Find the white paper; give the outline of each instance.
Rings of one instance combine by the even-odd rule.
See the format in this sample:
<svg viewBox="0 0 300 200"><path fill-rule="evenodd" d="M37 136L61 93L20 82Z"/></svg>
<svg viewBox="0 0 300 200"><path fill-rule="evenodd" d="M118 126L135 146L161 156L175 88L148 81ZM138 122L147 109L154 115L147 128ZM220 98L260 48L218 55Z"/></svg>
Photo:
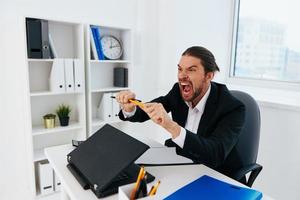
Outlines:
<svg viewBox="0 0 300 200"><path fill-rule="evenodd" d="M163 147L161 148L151 148L146 151L142 156L135 161L136 164L146 164L155 165L174 164L180 164L193 163L193 161L189 159L182 156L176 154L176 150L175 147Z"/></svg>

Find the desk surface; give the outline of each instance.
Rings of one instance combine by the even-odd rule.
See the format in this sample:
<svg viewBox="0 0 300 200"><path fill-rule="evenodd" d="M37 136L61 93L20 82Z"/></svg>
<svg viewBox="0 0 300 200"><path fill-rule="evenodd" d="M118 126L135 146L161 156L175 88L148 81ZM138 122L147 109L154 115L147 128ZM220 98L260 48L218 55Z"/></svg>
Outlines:
<svg viewBox="0 0 300 200"><path fill-rule="evenodd" d="M226 176L203 165L184 165L182 166L168 166L146 167L146 170L155 176L157 178L151 184L155 184L159 180L161 180L161 184L158 191L156 195L157 199L161 199L167 196L183 186L189 183L203 175L208 175L235 185L244 186L236 181ZM64 190L72 200L99 200L94 194L91 190L83 190L81 186L70 172L66 167L67 163L66 155L74 149L71 145L60 145L62 146L51 147L46 149L45 153L49 161L55 172L61 181ZM102 199L107 200L118 199L118 195L113 195ZM264 194L263 200L270 200L272 199Z"/></svg>

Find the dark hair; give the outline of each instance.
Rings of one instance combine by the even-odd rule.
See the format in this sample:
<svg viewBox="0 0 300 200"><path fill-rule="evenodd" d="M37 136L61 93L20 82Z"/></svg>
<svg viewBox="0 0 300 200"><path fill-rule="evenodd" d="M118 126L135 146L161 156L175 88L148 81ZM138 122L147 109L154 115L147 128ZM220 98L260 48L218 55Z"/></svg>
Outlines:
<svg viewBox="0 0 300 200"><path fill-rule="evenodd" d="M201 63L204 67L205 73L211 72L220 71L218 66L216 63L214 55L207 49L203 47L199 46L192 46L184 51L182 54L182 56L191 56L197 58L199 58Z"/></svg>

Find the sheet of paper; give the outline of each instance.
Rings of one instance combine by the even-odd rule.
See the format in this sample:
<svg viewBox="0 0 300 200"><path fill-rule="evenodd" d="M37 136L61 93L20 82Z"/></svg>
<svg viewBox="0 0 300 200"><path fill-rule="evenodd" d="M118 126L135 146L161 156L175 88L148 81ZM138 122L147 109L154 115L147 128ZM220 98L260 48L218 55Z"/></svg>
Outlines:
<svg viewBox="0 0 300 200"><path fill-rule="evenodd" d="M146 151L141 157L137 159L135 163L138 164L160 165L175 164L182 164L193 163L192 160L176 154L176 152L175 147L165 147L159 148L161 147L157 148L151 148Z"/></svg>

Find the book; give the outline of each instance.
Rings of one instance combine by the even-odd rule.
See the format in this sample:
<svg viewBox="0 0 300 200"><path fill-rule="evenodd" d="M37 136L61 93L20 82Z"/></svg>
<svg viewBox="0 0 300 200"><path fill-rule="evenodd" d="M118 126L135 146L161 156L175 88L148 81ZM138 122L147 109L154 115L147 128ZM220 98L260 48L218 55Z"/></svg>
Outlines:
<svg viewBox="0 0 300 200"><path fill-rule="evenodd" d="M96 36L97 34L100 48L100 58L98 59L102 60L106 60L105 59L102 46L101 40L101 36L100 27L96 27L95 32L96 30Z"/></svg>
<svg viewBox="0 0 300 200"><path fill-rule="evenodd" d="M91 52L91 59L99 60L99 58L97 53L96 46L93 34L93 31L91 27L90 28L90 32L89 30L90 34L90 38Z"/></svg>
<svg viewBox="0 0 300 200"><path fill-rule="evenodd" d="M211 177L206 175L205 175L192 182L181 188L172 194L165 198L165 200L169 200L190 199L195 199L196 196L199 199L213 199L224 200L233 199L254 200L258 200L262 199L262 193L258 191L251 189L230 184Z"/></svg>
<svg viewBox="0 0 300 200"><path fill-rule="evenodd" d="M99 27L93 26L91 26L92 33L96 48L97 53L99 60L104 60L104 56L101 43L101 37L100 32L98 28Z"/></svg>

